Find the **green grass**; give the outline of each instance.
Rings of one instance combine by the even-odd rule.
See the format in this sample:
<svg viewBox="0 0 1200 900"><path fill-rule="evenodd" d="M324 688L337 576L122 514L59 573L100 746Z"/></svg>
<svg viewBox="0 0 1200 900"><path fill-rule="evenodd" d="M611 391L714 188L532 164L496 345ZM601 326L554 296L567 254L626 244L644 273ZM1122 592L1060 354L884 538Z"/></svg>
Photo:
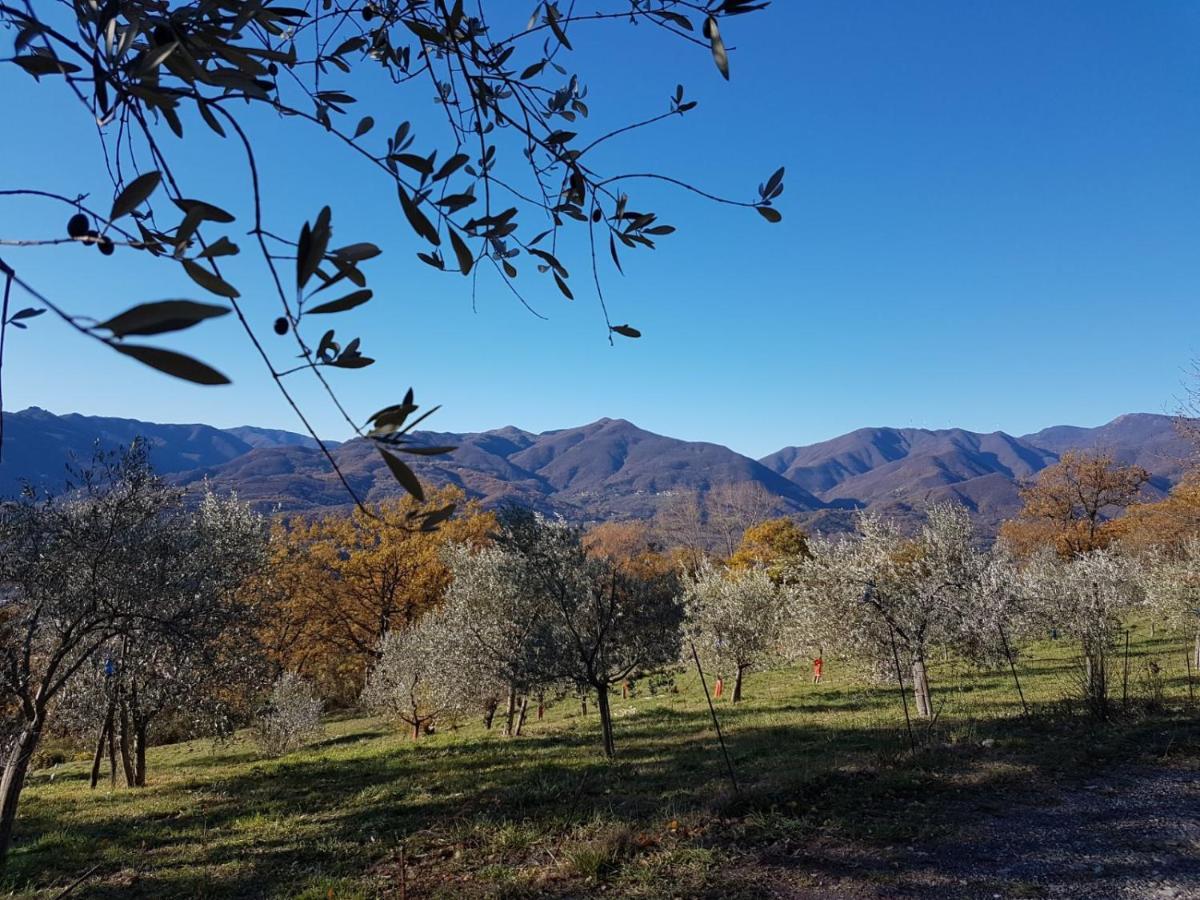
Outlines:
<svg viewBox="0 0 1200 900"><path fill-rule="evenodd" d="M756 896L755 861L818 841L882 848L946 834L945 811L969 796L980 808L999 807L1048 778L1075 777L1124 760L1185 758L1200 736L1188 698L1182 637L1134 630L1129 707L1121 709L1121 663L1115 664L1117 718L1103 726L1073 713L1063 699L1072 687L1071 651L1062 642L1039 646L1019 669L1034 715L1024 720L1008 671L978 673L950 659L931 668L937 723L915 725L922 749L911 755L897 691L830 664L825 685L813 686L799 669L749 675L742 704L719 703L719 712L741 791L731 790L695 673L680 674L677 692L613 700L619 759L609 764L600 753L598 720L568 701L550 709L545 720L528 722L526 736L510 741L475 724L415 741L378 719L348 718L331 721L320 743L277 760L264 760L243 740L221 745L198 741L151 750L148 788L89 791L84 760L35 771L23 797L15 849L0 888L18 896L53 896L82 873L99 866L71 897L371 897L398 893L402 873L410 897L582 896L604 888L610 896ZM1165 705L1150 711L1140 674L1151 657L1161 660Z"/></svg>

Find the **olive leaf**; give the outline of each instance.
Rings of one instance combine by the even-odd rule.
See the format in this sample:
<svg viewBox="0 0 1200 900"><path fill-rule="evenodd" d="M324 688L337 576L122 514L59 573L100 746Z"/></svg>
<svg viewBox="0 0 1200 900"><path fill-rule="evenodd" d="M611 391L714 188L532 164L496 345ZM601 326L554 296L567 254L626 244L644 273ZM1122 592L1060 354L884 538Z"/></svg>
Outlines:
<svg viewBox="0 0 1200 900"><path fill-rule="evenodd" d="M37 53L28 55L13 57L10 61L16 64L36 78L42 75L57 74L66 75L81 71L80 67L72 63L61 61L51 55L43 53Z"/></svg>
<svg viewBox="0 0 1200 900"><path fill-rule="evenodd" d="M297 286L302 289L317 270L324 257L331 234L330 222L331 212L330 207L324 206L311 226L307 223L303 226L298 243L296 264L297 268Z"/></svg>
<svg viewBox="0 0 1200 900"><path fill-rule="evenodd" d="M118 338L130 335L152 335L185 329L207 319L227 315L231 311L226 307L186 300L164 300L137 305L97 325L112 332Z"/></svg>
<svg viewBox="0 0 1200 900"><path fill-rule="evenodd" d="M421 531L426 532L436 531L439 525L450 518L454 513L456 509L456 504L449 504L449 505L427 513L422 513L417 516L421 519Z"/></svg>
<svg viewBox="0 0 1200 900"><path fill-rule="evenodd" d="M240 296L237 290L214 273L193 261L189 259L183 259L182 264L189 277L201 287L219 296L235 299Z"/></svg>
<svg viewBox="0 0 1200 900"><path fill-rule="evenodd" d="M157 171L152 171L139 176L129 183L114 201L110 215L110 222L132 212L150 197L161 181L161 173Z"/></svg>
<svg viewBox="0 0 1200 900"><path fill-rule="evenodd" d="M730 76L728 55L715 18L709 16L706 20L704 26L704 35L709 38L712 55L718 69L726 80L729 80Z"/></svg>
<svg viewBox="0 0 1200 900"><path fill-rule="evenodd" d="M156 347L110 342L109 346L118 352L131 357L150 367L178 378L202 385L220 385L232 383L227 377L210 366L184 354Z"/></svg>
<svg viewBox="0 0 1200 900"><path fill-rule="evenodd" d="M305 314L324 314L342 312L356 307L370 300L374 293L368 289L353 292L341 298L323 303L310 309L304 310Z"/></svg>
<svg viewBox="0 0 1200 900"><path fill-rule="evenodd" d="M224 256L237 255L240 251L239 247L227 238L227 237L223 236L203 250L201 253L197 254L197 258L206 259L210 259Z"/></svg>
<svg viewBox="0 0 1200 900"><path fill-rule="evenodd" d="M379 452L394 477L406 491L419 501L424 503L425 497L420 482L411 468L396 456L380 448Z"/></svg>
<svg viewBox="0 0 1200 900"><path fill-rule="evenodd" d="M469 275L474 263L474 257L472 252L460 235L456 232L454 228L448 228L450 242L463 275Z"/></svg>
<svg viewBox="0 0 1200 900"><path fill-rule="evenodd" d="M397 186L398 193L402 209L411 226L416 233L436 246L441 245L440 237L436 229L403 187Z"/></svg>

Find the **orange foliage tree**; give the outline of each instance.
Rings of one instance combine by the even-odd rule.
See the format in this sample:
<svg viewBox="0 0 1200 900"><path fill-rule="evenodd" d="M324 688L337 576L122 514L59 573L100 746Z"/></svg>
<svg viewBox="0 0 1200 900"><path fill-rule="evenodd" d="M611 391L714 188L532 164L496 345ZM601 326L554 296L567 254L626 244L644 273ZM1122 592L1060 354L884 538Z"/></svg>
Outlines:
<svg viewBox="0 0 1200 900"><path fill-rule="evenodd" d="M1023 507L1018 517L1003 524L1000 534L1017 554L1028 555L1043 546L1051 546L1064 558L1107 547L1119 535L1113 519L1136 501L1149 476L1147 470L1135 465L1118 465L1109 454L1069 451L1061 456L1059 462L1042 470L1034 483L1024 487L1021 492Z"/></svg>
<svg viewBox="0 0 1200 900"><path fill-rule="evenodd" d="M780 517L760 522L746 530L737 549L728 562L731 569L765 568L774 581L779 581L782 576L782 570L787 564L811 557L806 533L789 517Z"/></svg>
<svg viewBox="0 0 1200 900"><path fill-rule="evenodd" d="M413 513L462 502L462 491L447 487L430 495L424 508L409 496L381 503L367 515L358 509L349 514L333 514L309 521L278 522L273 532L271 584L279 609L264 638L283 668L314 678L326 698L345 702L357 697L386 632L405 628L441 602L451 577L441 552L446 545L460 543L477 546L487 543L495 527L494 516L468 503L463 513L446 521L434 532L412 528Z"/></svg>
<svg viewBox="0 0 1200 900"><path fill-rule="evenodd" d="M1200 471L1191 471L1174 487L1166 498L1153 503L1136 503L1129 508L1126 515L1111 524L1123 543L1132 550L1141 551L1156 549L1177 553L1191 538L1200 536Z"/></svg>
<svg viewBox="0 0 1200 900"><path fill-rule="evenodd" d="M655 539L652 531L646 523L638 521L605 522L588 530L583 538L583 546L590 555L609 559L630 574L648 577L667 574L676 568L676 564Z"/></svg>

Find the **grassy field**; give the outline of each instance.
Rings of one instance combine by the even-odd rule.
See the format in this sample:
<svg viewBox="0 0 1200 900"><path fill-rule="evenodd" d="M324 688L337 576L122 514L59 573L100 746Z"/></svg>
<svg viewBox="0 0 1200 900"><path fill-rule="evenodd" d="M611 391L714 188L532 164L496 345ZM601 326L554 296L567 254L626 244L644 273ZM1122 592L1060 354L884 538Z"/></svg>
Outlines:
<svg viewBox="0 0 1200 900"><path fill-rule="evenodd" d="M731 789L695 672L679 674L676 691L614 700L618 761L608 764L600 753L598 720L571 702L559 703L512 741L475 725L413 741L381 720L349 718L330 720L324 740L278 760L262 760L249 742L190 742L151 751L148 788L88 791L83 760L38 770L23 798L15 852L0 887L17 896L53 897L86 872L71 897L457 897L526 895L664 897L764 897L764 866L799 847L815 856L917 846L951 836L963 811L997 808L1048 783L1147 760L1192 764L1200 735L1188 697L1184 638L1134 631L1127 709L1106 726L1089 722L1062 700L1073 688L1070 648L1052 642L1035 647L1018 668L1035 713L1024 719L1008 672L977 673L951 660L931 670L938 716L934 726L918 725L919 752L910 754L898 693L830 663L826 683L814 687L801 669L750 675L743 704L717 706L741 789ZM1153 657L1162 668L1165 705L1149 710L1145 663ZM1116 663L1115 698L1121 709L1121 662ZM887 870L869 877L886 886Z"/></svg>

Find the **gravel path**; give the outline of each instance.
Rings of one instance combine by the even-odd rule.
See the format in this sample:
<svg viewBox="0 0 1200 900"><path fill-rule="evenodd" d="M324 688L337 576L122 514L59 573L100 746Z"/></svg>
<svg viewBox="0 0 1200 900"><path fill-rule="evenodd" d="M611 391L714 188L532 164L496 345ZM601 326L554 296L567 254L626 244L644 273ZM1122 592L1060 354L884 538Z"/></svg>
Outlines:
<svg viewBox="0 0 1200 900"><path fill-rule="evenodd" d="M1200 773L1166 767L1122 769L1078 783L1034 788L1000 812L984 812L977 806L950 811L946 838L925 848L900 848L884 853L833 847L813 847L788 862L771 866L780 877L763 881L763 897L847 900L901 897L974 898L985 900L1024 898L1112 898L1116 900L1156 900L1200 898Z"/></svg>
<svg viewBox="0 0 1200 900"><path fill-rule="evenodd" d="M1050 788L1035 806L1027 804L984 819L963 830L958 848L940 848L936 855L938 867L968 882L970 894L981 894L994 884L1001 897L1022 895L1073 898L1200 898L1200 777L1195 773L1171 767L1122 771L1066 788Z"/></svg>

